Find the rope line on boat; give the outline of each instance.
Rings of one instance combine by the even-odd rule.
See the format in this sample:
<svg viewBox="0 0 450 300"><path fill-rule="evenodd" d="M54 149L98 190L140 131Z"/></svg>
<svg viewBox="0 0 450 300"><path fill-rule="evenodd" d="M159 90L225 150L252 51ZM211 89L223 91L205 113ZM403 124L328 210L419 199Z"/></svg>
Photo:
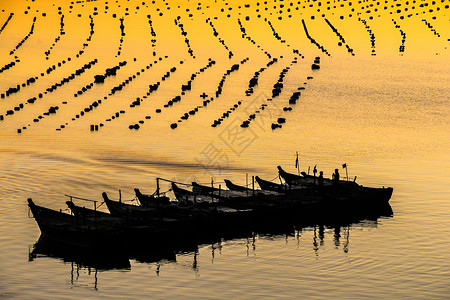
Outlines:
<svg viewBox="0 0 450 300"><path fill-rule="evenodd" d="M72 198L74 199L87 201L96 202L100 202L97 200L95 200L83 198L69 195L65 194L64 194L65 196L71 198L72 200Z"/></svg>

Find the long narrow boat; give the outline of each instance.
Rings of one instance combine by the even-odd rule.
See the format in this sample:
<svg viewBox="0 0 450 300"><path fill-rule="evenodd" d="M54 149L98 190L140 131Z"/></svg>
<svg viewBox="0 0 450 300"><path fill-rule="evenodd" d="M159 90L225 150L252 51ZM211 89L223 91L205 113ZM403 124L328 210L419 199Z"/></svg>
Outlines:
<svg viewBox="0 0 450 300"><path fill-rule="evenodd" d="M125 236L125 230L119 226L98 222L94 219L90 218L82 218L64 213L36 205L29 197L28 205L41 231L42 236L53 241L75 246L86 248L106 247L111 245L120 246L124 240Z"/></svg>
<svg viewBox="0 0 450 300"><path fill-rule="evenodd" d="M285 181L288 185L298 187L306 187L311 186L318 185L318 177L311 175L306 174L305 172L301 172L302 176L291 173L286 172L281 166L277 166L279 174ZM349 188L354 188L359 187L357 183L353 181L339 180L339 186ZM323 178L323 186L333 186L333 180L329 178Z"/></svg>
<svg viewBox="0 0 450 300"><path fill-rule="evenodd" d="M301 176L286 172L278 165L279 174L288 184L291 189L308 188L315 190L317 193L321 189L323 190L318 194L327 199L340 199L338 198L346 199L350 198L354 200L356 204L367 203L385 203L389 201L393 192L393 188L390 187L386 188L377 188L365 187L358 184L354 181L339 180L337 185L333 184L333 180L328 178L323 178L323 186L322 188L318 186L318 178L307 174L303 172Z"/></svg>
<svg viewBox="0 0 450 300"><path fill-rule="evenodd" d="M110 212L113 216L121 217L126 219L130 221L130 222L152 224L159 221L163 217L162 214L161 209L152 208L144 207L137 205L129 204L118 201L111 200L104 191L102 196L107 207Z"/></svg>
<svg viewBox="0 0 450 300"><path fill-rule="evenodd" d="M74 216L80 219L89 219L99 223L105 223L114 225L122 227L127 226L131 223L127 219L104 212L97 210L95 210L80 206L76 205L73 201L66 201L66 204Z"/></svg>
<svg viewBox="0 0 450 300"><path fill-rule="evenodd" d="M158 196L160 197L153 195L142 194L138 188L135 188L134 190L137 197L141 206L146 207L154 208L163 206L171 204L170 203L170 198L165 196Z"/></svg>
<svg viewBox="0 0 450 300"><path fill-rule="evenodd" d="M230 180L224 179L224 181L228 189L234 191L245 192L247 193L252 192L252 189L249 188L244 186L237 185L231 182Z"/></svg>
<svg viewBox="0 0 450 300"><path fill-rule="evenodd" d="M289 188L284 185L275 183L273 183L273 182L261 179L259 176L256 176L255 179L258 184L262 190L272 191L277 192L284 192Z"/></svg>
<svg viewBox="0 0 450 300"><path fill-rule="evenodd" d="M171 183L172 189L172 190L177 200L181 202L185 202L193 204L206 203L211 203L215 201L216 201L213 196L207 196L191 191L181 188L176 184L173 182Z"/></svg>

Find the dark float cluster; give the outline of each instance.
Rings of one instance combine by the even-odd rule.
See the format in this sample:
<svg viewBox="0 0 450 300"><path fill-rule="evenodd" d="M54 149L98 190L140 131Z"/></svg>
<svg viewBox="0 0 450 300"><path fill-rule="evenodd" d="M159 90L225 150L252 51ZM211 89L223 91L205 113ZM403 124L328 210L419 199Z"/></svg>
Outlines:
<svg viewBox="0 0 450 300"><path fill-rule="evenodd" d="M287 41L281 38L281 37L275 29L272 24L269 20L265 19L267 23L272 31L274 37L282 43L286 43L287 46L287 47L291 47L291 45L290 45L285 42ZM293 53L298 55L302 58L304 58L304 56L300 53L298 49L292 49Z"/></svg>
<svg viewBox="0 0 450 300"><path fill-rule="evenodd" d="M7 70L8 70L13 67L18 63L20 62L20 60L16 55L14 59L14 60L9 63L5 64L4 66L0 68L0 74Z"/></svg>
<svg viewBox="0 0 450 300"><path fill-rule="evenodd" d="M248 88L245 92L246 96L248 97L252 95L254 91L254 89L258 84L258 80L261 73L265 71L269 67L278 61L277 57L272 59L272 60L267 63L266 67L263 67L254 73L254 76L250 79L249 83ZM213 124L211 124L212 127L216 127L220 125L223 121L225 118L229 118L230 115L242 104L242 100L240 100L231 107L225 112L218 119L214 120Z"/></svg>
<svg viewBox="0 0 450 300"><path fill-rule="evenodd" d="M423 21L427 27L431 30L431 32L438 37L440 37L441 36L431 24L432 23L429 23L426 19L422 19L422 23Z"/></svg>
<svg viewBox="0 0 450 300"><path fill-rule="evenodd" d="M392 21L395 26L395 28L399 29L400 33L402 37L401 44L399 48L399 52L402 53L405 51L405 45L406 37L406 33L401 29L399 24L393 19L392 20Z"/></svg>
<svg viewBox="0 0 450 300"><path fill-rule="evenodd" d="M361 18L358 18L358 22L359 21L364 24L365 28L369 35L371 44L371 49L372 54L370 55L374 56L376 55L375 50L375 36L372 30L365 20Z"/></svg>
<svg viewBox="0 0 450 300"><path fill-rule="evenodd" d="M190 45L190 42L188 38L187 37L187 33L184 29L184 25L180 22L181 17L179 15L174 21L176 26L177 25L180 28L182 36L186 37L185 38L184 40L187 46L189 55L195 58L195 56L193 53L193 51Z"/></svg>
<svg viewBox="0 0 450 300"><path fill-rule="evenodd" d="M304 28L305 33L307 37L311 42L311 43L315 45L323 52L329 56L331 56L329 52L313 38L309 35L304 19L302 19L302 23Z"/></svg>
<svg viewBox="0 0 450 300"><path fill-rule="evenodd" d="M130 109L131 108L138 106L154 92L158 90L158 89L161 84L161 82L157 82L154 84L150 84L149 87L148 91L145 95L141 97L137 97L130 105ZM174 66L162 76L161 81L165 81L168 78L175 72L176 72L177 68ZM141 125L145 123L145 121L144 120L140 120L136 123L131 125L129 125L129 129L139 129ZM144 119L151 119L151 115L147 115ZM177 100L177 101L181 100L181 97L178 96ZM169 107L166 103L165 107ZM161 112L160 108L157 112ZM179 63L183 63L182 61ZM172 103L173 105L173 101L172 99ZM113 118L111 119L114 119L114 115ZM111 120L106 120L109 121Z"/></svg>
<svg viewBox="0 0 450 300"><path fill-rule="evenodd" d="M99 60L95 59L84 65L69 76L64 78L58 83L57 83L46 89L46 91L44 94L50 93L54 91L60 87L74 79L78 76L82 75L85 71L95 65L98 61ZM39 93L37 97L35 97L28 99L26 104L32 104L39 99L43 97L43 93ZM13 109L16 111L18 111L24 108L23 103ZM33 122L38 122L44 117L42 116L38 116L38 117L33 119ZM27 128L25 125L22 129L18 129L18 133L21 133L21 131L26 129ZM56 113L57 109L53 108L51 113ZM12 111L8 111L7 114L11 112Z"/></svg>
<svg viewBox="0 0 450 300"><path fill-rule="evenodd" d="M114 76L116 75L118 70L122 67L126 66L127 62L125 61L121 61L123 62L119 62L119 64L113 67L106 69L104 74L95 75L93 81L89 84L77 91L74 95L74 97L76 97L80 96L84 93L86 92L94 86L94 84L103 83L107 77Z"/></svg>
<svg viewBox="0 0 450 300"><path fill-rule="evenodd" d="M125 34L124 18L121 18L119 19L120 23L120 27L121 35L119 44L118 51L116 55L116 57L120 56L121 54L122 47Z"/></svg>
<svg viewBox="0 0 450 300"><path fill-rule="evenodd" d="M267 63L266 67L263 67L259 70L254 73L254 76L250 79L249 83L248 88L245 92L246 96L249 96L253 94L254 90L254 89L258 84L259 77L261 74L263 72L272 65L278 61L278 59L277 58L273 58L272 60Z"/></svg>
<svg viewBox="0 0 450 300"><path fill-rule="evenodd" d="M226 72L222 77L218 85L217 89L215 93L215 99L214 97L210 97L210 99L205 99L205 98L209 97L204 93L200 95L204 100L202 105L199 105L194 108L187 113L180 117L179 123L183 121L181 120L186 120L191 116L195 115L198 111L200 109L207 107L207 105L211 102L215 100L221 95L223 88L225 82L228 76L235 71L239 70L240 65L246 63L249 59L250 58L246 58L242 60L241 59L240 64L235 64L229 69ZM174 129L177 127L177 123L172 123L170 128ZM214 122L219 125L222 120L220 119Z"/></svg>
<svg viewBox="0 0 450 300"><path fill-rule="evenodd" d="M152 35L151 41L151 45L153 49L153 56L156 56L156 49L155 51L156 45L156 34L154 30L151 18L151 15L147 15L148 21L150 27L151 37Z"/></svg>
<svg viewBox="0 0 450 300"><path fill-rule="evenodd" d="M270 59L273 57L259 45L246 33L246 29L245 28L239 18L237 21L239 25L240 29L242 33L242 38L246 39L252 43L252 44L257 46L258 50L259 49Z"/></svg>
<svg viewBox="0 0 450 300"><path fill-rule="evenodd" d="M332 30L338 37L340 40L340 42L338 42L338 46L342 46L344 43L347 50L352 55L354 56L356 54L352 53L355 51L351 48L350 48L348 44L347 45L344 38L338 31L331 23L327 18L324 19L328 25Z"/></svg>
<svg viewBox="0 0 450 300"><path fill-rule="evenodd" d="M48 60L52 49L55 47L56 43L60 41L62 35L65 35L64 26L64 15L61 16L60 25L60 32L58 36L56 37L54 42L49 49L43 53L46 55L46 60Z"/></svg>
<svg viewBox="0 0 450 300"><path fill-rule="evenodd" d="M14 54L16 50L20 48L30 36L34 33L34 29L36 21L36 17L34 17L33 20L30 31L29 32L15 47L14 49L10 51L10 55Z"/></svg>
<svg viewBox="0 0 450 300"><path fill-rule="evenodd" d="M103 100L107 100L108 96L112 96L117 92L121 91L135 79L144 73L151 68L154 64L156 64L164 59L160 56L159 59L154 61L154 62L147 65L143 68L136 72L134 75L130 76L117 86L113 87L108 95L103 97ZM100 98L91 105L80 112L80 115L76 115L75 118L72 118L72 121L79 118L88 112L92 111L92 109L98 107L98 105L102 104L102 100ZM99 124L91 124L90 129L92 131L96 131L105 124L101 123ZM111 118L106 120L106 121L117 118L126 111L122 110L115 113ZM167 59L167 56L163 57ZM108 69L113 71L114 69ZM63 126L65 125L60 125ZM60 127L63 128L65 127Z"/></svg>
<svg viewBox="0 0 450 300"><path fill-rule="evenodd" d="M267 101L272 101L272 100L280 95L283 88L284 87L283 82L286 75L291 68L290 66L289 66L285 68L280 72L279 77L277 81L274 85L272 91L272 98L267 99ZM240 126L244 128L245 128L249 127L250 123L256 118L256 114L258 114L268 106L264 103L253 113L249 115L248 119L244 121L243 122ZM297 57L295 57L293 61L292 61L290 65L297 63Z"/></svg>
<svg viewBox="0 0 450 300"><path fill-rule="evenodd" d="M223 39L219 36L219 34L213 24L211 20L210 22L210 18L207 18L206 21L207 24L209 24L213 31L213 34L219 41L228 52L228 56L230 59L232 58L234 54L233 53L225 43Z"/></svg>
<svg viewBox="0 0 450 300"><path fill-rule="evenodd" d="M15 13L10 13L10 14L5 22L0 29L0 34L1 34L8 24L12 18L14 14Z"/></svg>

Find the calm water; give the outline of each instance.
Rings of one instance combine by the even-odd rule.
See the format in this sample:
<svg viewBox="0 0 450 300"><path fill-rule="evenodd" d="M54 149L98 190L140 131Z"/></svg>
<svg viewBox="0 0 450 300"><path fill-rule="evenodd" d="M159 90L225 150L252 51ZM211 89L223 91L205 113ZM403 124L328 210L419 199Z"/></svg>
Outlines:
<svg viewBox="0 0 450 300"><path fill-rule="evenodd" d="M249 1L250 7L207 1L198 9L197 3L160 2L155 4L136 2L106 3L102 1L62 5L49 1L4 1L0 16L0 26L6 25L0 33L0 67L19 59L16 65L0 73L0 94L36 75L37 81L0 100L0 176L0 298L10 299L141 298L171 299L252 298L316 299L345 298L447 299L450 295L450 187L450 69L448 47L448 10L442 2L420 8L426 1L402 6L401 15L393 8L374 5L369 13L354 3L355 12L348 6L326 9L326 4L309 6L293 4L289 18L289 2L270 2L266 12L262 2ZM315 165L328 176L343 163L348 163L349 177L366 186L390 186L395 189L390 203L394 216L382 216L334 226L315 224L281 227L272 223L254 232L232 232L206 243L128 260L110 260L111 267L95 268L96 264L78 264L68 257L40 255L29 262L29 254L40 233L34 219L28 217L26 199L32 197L36 203L56 209L64 209L65 194L100 200L103 190L116 200L120 189L125 200L134 198L133 188L138 187L146 194L156 189L156 176L186 182L195 181L222 184L225 178L244 185L248 174L271 180L277 175L277 164L294 173L295 154L298 150L302 171ZM122 61L128 61L116 74L74 98L75 93L92 82L94 77ZM93 59L99 60L92 68L54 91L37 96ZM168 107L163 105L179 94L193 73L206 66L210 58L217 63L197 75L180 102ZM249 80L271 60L260 48L279 60L261 73L253 94L246 96ZM350 55L321 16L322 11L357 55ZM307 39L301 23L303 17L310 33L332 56L327 56ZM287 67L282 94L270 101L273 86ZM291 111L284 111L290 97L300 86L305 88ZM226 76L221 95L214 98L220 81L234 63L241 67ZM240 105L216 128L210 125L239 101ZM357 17L357 11L376 36L374 57L367 28ZM110 90L138 72L137 76L120 91L110 96ZM76 57L88 37L91 25L89 15L93 16L94 32L83 53ZM191 56L181 30L174 20L178 15L195 57ZM73 58L43 77L39 74L68 57ZM6 113L33 97L39 98L34 104L26 104L12 115ZM100 98L102 104L79 117L81 111ZM159 89L144 99L149 85L160 81ZM123 16L126 33L120 49L120 20ZM238 17L256 46L241 35ZM285 43L276 39L264 17L268 18ZM321 56L321 70L311 71L315 56ZM252 114L256 117L245 130L238 126ZM282 128L270 130L279 117L287 118ZM179 118L197 106L198 112L185 121ZM35 15L37 19L33 34L17 47L30 31ZM405 52L398 52L403 40L399 27L406 35ZM203 107L203 92L215 100ZM61 35L59 5L62 11L65 34ZM152 41L148 13L151 17L156 43ZM90 124L104 124L98 131L90 132ZM173 67L177 68L165 81L160 78ZM145 100L139 106L129 107L138 97ZM205 20L209 17L219 35L215 37L211 26ZM51 106L59 106L55 114L45 115ZM234 54L230 59L219 37ZM142 120L139 131L128 128ZM174 131L169 127L172 122L179 125ZM112 119L119 110L127 111ZM294 53L297 48L304 58Z"/></svg>

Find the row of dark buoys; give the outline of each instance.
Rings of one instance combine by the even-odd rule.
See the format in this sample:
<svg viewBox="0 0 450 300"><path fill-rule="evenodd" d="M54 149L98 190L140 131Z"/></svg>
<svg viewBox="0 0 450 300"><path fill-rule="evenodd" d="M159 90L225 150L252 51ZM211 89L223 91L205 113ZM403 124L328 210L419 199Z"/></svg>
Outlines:
<svg viewBox="0 0 450 300"><path fill-rule="evenodd" d="M161 56L160 58L142 68L133 75L124 80L122 83L115 87L113 87L108 95L103 97L103 100L107 100L109 96L113 96L117 91L121 91L124 87L130 83L136 78L144 73L151 68L155 64L164 59ZM91 105L87 107L73 118L72 117L72 122L89 112L96 108L103 103L101 99L96 101ZM120 115L125 113L125 110L120 110L111 116L111 118L104 120L109 123L110 121L119 117ZM105 124L101 123L97 125L91 125L90 127L92 131L97 131L99 127L103 127ZM110 68L108 73L112 76L115 75L117 68ZM127 63L123 62L122 61L121 66L123 66ZM150 95L151 92L147 92L147 96ZM65 127L60 127L62 128L56 130L60 130ZM163 57L166 58L167 56ZM158 84L159 86L159 81Z"/></svg>
<svg viewBox="0 0 450 300"><path fill-rule="evenodd" d="M272 31L274 37L282 43L286 43L286 46L289 47L291 47L290 43L289 45L288 43L287 45L286 40L282 39L281 37L275 29L271 22L265 18L265 20L269 26ZM300 53L298 49L292 49L293 53L298 55L302 58L304 58L304 56Z"/></svg>
<svg viewBox="0 0 450 300"><path fill-rule="evenodd" d="M283 88L283 84L284 78L289 70L290 70L290 66L284 68L279 75L279 79L278 80L274 85L272 91L272 99L279 96L280 95ZM296 58L297 58L296 56L293 62L296 62ZM292 66L292 63L291 64Z"/></svg>
<svg viewBox="0 0 450 300"><path fill-rule="evenodd" d="M291 69L290 66L291 66L296 63L297 63L297 57L294 57L294 58L290 65L282 70L279 75L279 77L276 83L274 84L272 92L272 98L267 99L267 101L272 101L274 97L278 97L281 92L283 88L283 84L284 78L289 70ZM258 114L267 107L267 104L263 103L254 113L250 114L247 120L243 121L243 122L240 126L240 127L245 128L249 127L250 123L256 118L256 114Z"/></svg>
<svg viewBox="0 0 450 300"><path fill-rule="evenodd" d="M60 32L58 36L56 37L54 42L49 49L43 53L46 55L46 60L48 60L52 49L56 46L56 43L60 41L62 35L65 35L64 26L64 15L61 16L60 25Z"/></svg>
<svg viewBox="0 0 450 300"><path fill-rule="evenodd" d="M0 68L0 74L7 70L8 70L13 67L18 63L20 62L20 60L16 55L14 59L14 60L9 63L5 64L4 66Z"/></svg>
<svg viewBox="0 0 450 300"><path fill-rule="evenodd" d="M266 67L263 67L259 70L255 72L253 77L250 79L249 83L248 88L245 92L246 96L250 96L254 91L254 89L258 84L259 77L261 74L263 72L272 65L278 61L278 59L277 58L273 58L269 63L267 63Z"/></svg>
<svg viewBox="0 0 450 300"><path fill-rule="evenodd" d="M45 90L44 94L50 93L54 91L66 83L67 83L84 73L85 71L95 65L99 60L95 59L80 67L82 68L76 70L74 73L60 81L60 82L55 84ZM38 99L43 98L43 93L38 93L38 97L34 97L27 100L26 104L33 104ZM59 107L51 107L48 112L42 114L45 115L55 114ZM32 120L36 123L45 117L41 115ZM20 106L14 108L15 111L18 111L24 108L24 106L22 103L18 105ZM18 129L18 133L20 133L28 127L24 126L22 129ZM67 103L66 101L62 103Z"/></svg>
<svg viewBox="0 0 450 300"><path fill-rule="evenodd" d="M119 19L120 23L120 27L121 35L119 44L118 51L115 57L117 57L121 55L121 52L124 38L125 34L124 28L125 30L124 22L124 18L121 18Z"/></svg>
<svg viewBox="0 0 450 300"><path fill-rule="evenodd" d="M181 116L179 120L178 119L178 123L180 123L184 120L186 120L191 116L195 115L198 111L200 109L207 107L208 104L216 99L220 96L222 92L223 86L227 77L228 76L233 72L239 70L239 65L242 64L246 63L249 59L248 57L240 61L240 64L236 64L232 65L230 69L226 71L226 73L222 76L221 80L218 85L217 91L215 93L215 98L213 97L208 98L210 99L205 99L208 97L205 92L199 97L203 98L203 104L197 106L193 109ZM172 123L170 126L173 130L177 127L176 123Z"/></svg>
<svg viewBox="0 0 450 300"><path fill-rule="evenodd" d="M255 87L256 87L258 83L258 79L262 72L263 72L272 65L278 61L278 58L274 58L266 64L266 67L263 67L254 73L254 76L250 79L248 88L245 92L246 96L251 96L251 93L252 95ZM242 103L242 99L235 104L220 117L218 119L214 120L213 124L211 124L212 127L216 127L222 123L224 119L229 117ZM249 120L248 122L244 122L242 127L246 127L247 126L244 126L249 124ZM266 105L259 109L264 110L264 109Z"/></svg>
<svg viewBox="0 0 450 300"><path fill-rule="evenodd" d="M242 33L241 37L248 40L249 41L254 45L256 45L270 60L272 57L272 56L252 39L246 32L246 30L241 21L239 20L241 19L237 19L237 21L239 25L240 29Z"/></svg>
<svg viewBox="0 0 450 300"><path fill-rule="evenodd" d="M197 76L205 71L209 68L213 66L216 62L209 57L208 64L200 69L196 72L192 74L190 80L185 84L181 86L181 91L182 89L181 95L177 95L166 104L165 103L164 107L171 107L173 104L181 101L182 97L186 92L191 90L192 83ZM207 105L207 104L214 99L212 98L205 100L208 96L204 93L199 96L203 98L203 105L198 106L192 110L183 114L178 121L179 123L189 118L189 115L194 115L198 110L200 108ZM175 123L173 123L169 126L173 129L177 128L178 125ZM162 111L157 109L156 112L159 113Z"/></svg>
<svg viewBox="0 0 450 300"><path fill-rule="evenodd" d="M218 87L215 93L215 96L216 98L220 96L222 92L224 84L228 76L233 72L239 70L239 64L234 64L222 77L220 83L219 81ZM249 59L248 56L239 63L242 64L246 63Z"/></svg>
<svg viewBox="0 0 450 300"><path fill-rule="evenodd" d="M345 48L346 47L348 52L351 53L352 56L354 56L354 50L351 48L349 46L345 41L344 37L338 31L331 23L327 18L324 18L324 19L328 25L332 30L338 37L340 40L340 42L338 42L338 46L342 46L342 44L345 44Z"/></svg>
<svg viewBox="0 0 450 300"><path fill-rule="evenodd" d="M215 36L228 52L228 56L230 60L232 58L234 54L233 53L225 43L225 42L219 35L219 34L213 24L211 20L210 22L210 18L208 18L207 17L206 22L211 27L213 31L213 35Z"/></svg>
<svg viewBox="0 0 450 300"><path fill-rule="evenodd" d="M402 37L401 44L399 47L399 52L402 53L405 51L405 45L406 37L406 33L401 29L399 24L393 19L392 20L392 21L395 26L395 28L399 29L400 33Z"/></svg>
<svg viewBox="0 0 450 300"><path fill-rule="evenodd" d="M440 37L441 36L432 25L432 24L427 21L426 19L422 19L422 23L423 21L427 27L431 30L431 32L438 37Z"/></svg>
<svg viewBox="0 0 450 300"><path fill-rule="evenodd" d="M180 28L182 36L186 37L185 38L184 40L187 46L189 55L193 57L194 58L196 58L190 45L190 42L188 38L187 37L187 33L184 29L184 25L182 24L180 20L181 18L182 17L178 16L177 17L174 21L176 26L177 26Z"/></svg>
<svg viewBox="0 0 450 300"><path fill-rule="evenodd" d="M130 107L134 107L138 105L142 102L149 96L158 89L161 83L159 81L154 84L149 85L149 89L146 95L142 97L142 99L138 97L130 106ZM178 69L174 66L162 76L161 81L164 81L171 76L169 75L173 73ZM129 125L129 129L135 129L135 130L139 129L141 125L145 123L145 120L141 120L137 122L137 123ZM181 96L176 96L165 105L164 106L164 107L168 107L181 100ZM151 119L151 115L146 115L145 119ZM161 109L157 109L155 113L161 113ZM181 61L180 60L180 64L183 64L185 62Z"/></svg>
<svg viewBox="0 0 450 300"><path fill-rule="evenodd" d="M30 77L26 82L21 85L20 84L15 87L10 87L6 92L1 94L0 97L3 98L12 94L19 92L21 88L21 86L24 87L29 85L35 82L40 77L36 76L34 77ZM30 103L30 104L34 103L37 99L38 98L42 98L43 94L47 94L47 92L51 92L58 87L65 83L65 79L68 82L67 78L63 79L64 82L54 84L52 87L46 89L46 92L42 93L39 93L38 97L34 97L27 100L26 104ZM23 108L23 104L20 105L15 107L14 110L9 110L6 115L10 115L14 114L14 111L19 111ZM49 74L56 69L56 68L61 66L61 62L60 61L57 65L53 65L53 66L47 69L46 73ZM44 73L41 73L41 76L44 76ZM80 70L75 71L79 73ZM66 60L61 61L64 63L65 61ZM90 66L88 63L88 67L90 68ZM67 59L70 61L70 58Z"/></svg>
<svg viewBox="0 0 450 300"><path fill-rule="evenodd" d="M231 113L235 111L242 103L242 101L240 100L231 107L224 113L223 113L221 117L216 120L215 119L212 125L211 123L211 127L215 127L221 124L221 123L224 119L229 117Z"/></svg>
<svg viewBox="0 0 450 300"><path fill-rule="evenodd" d="M358 18L358 22L359 21L364 24L365 28L369 35L371 43L371 54L372 56L376 56L375 45L375 36L372 30L368 24L367 25L367 21L361 18Z"/></svg>
<svg viewBox="0 0 450 300"><path fill-rule="evenodd" d="M288 102L288 106L283 107L283 111L285 112L292 111L292 106L296 104L301 95L300 91L305 89L306 88L302 86L297 88L297 91L293 92L293 93L290 97ZM271 124L271 129L274 130L278 128L282 128L282 124L286 123L286 118L279 117L276 122ZM320 64L320 57L316 57L314 60L314 64ZM310 80L314 78L311 76L307 76L307 80ZM306 82L303 83L306 84Z"/></svg>
<svg viewBox="0 0 450 300"><path fill-rule="evenodd" d="M33 20L30 31L29 32L15 47L14 49L10 51L10 55L13 55L17 49L19 49L25 42L34 32L35 23L36 21L36 17L34 17Z"/></svg>
<svg viewBox="0 0 450 300"><path fill-rule="evenodd" d="M90 83L76 92L73 97L77 97L80 96L88 90L92 88L95 84L104 83L105 79L110 76L115 76L118 70L122 67L126 65L128 63L125 61L121 61L123 62L119 62L119 64L113 67L106 69L104 75L95 75L94 77L94 81Z"/></svg>
<svg viewBox="0 0 450 300"><path fill-rule="evenodd" d="M156 56L156 49L155 51L156 45L156 32L154 30L151 18L151 15L147 15L148 21L150 28L152 38L151 39L151 45L153 49L153 56Z"/></svg>
<svg viewBox="0 0 450 300"><path fill-rule="evenodd" d="M313 38L312 38L308 32L308 30L305 22L303 18L302 21L302 22L305 33L307 37L311 42L311 43L315 45L323 52L329 56L331 56L331 54L322 46Z"/></svg>
<svg viewBox="0 0 450 300"><path fill-rule="evenodd" d="M192 83L198 75L204 72L209 68L213 66L216 62L210 58L205 66L201 68L196 72L192 74L189 81L181 86L181 95L176 96L170 100L169 100L167 104L164 105L165 108L171 107L174 103L180 102L182 98L181 96L185 95L186 92L191 90L192 88ZM184 116L188 116L188 113L185 113ZM157 111L155 112L159 113L162 111Z"/></svg>
<svg viewBox="0 0 450 300"><path fill-rule="evenodd" d="M32 77L31 77L21 84L17 84L15 87L11 87L6 90L5 93L0 94L0 97L3 98L10 96L12 94L19 92L21 88L32 84L36 82L39 78L39 76L34 76ZM42 77L51 73L55 70L60 67L64 64L69 61L71 61L70 57L66 59L68 60L63 60L57 63L46 69L45 73L43 72L39 75ZM16 56L16 62L17 62L21 61Z"/></svg>
<svg viewBox="0 0 450 300"><path fill-rule="evenodd" d="M314 60L314 62L311 67L312 70L316 70L320 69L320 57L316 57Z"/></svg>
<svg viewBox="0 0 450 300"><path fill-rule="evenodd" d="M5 22L0 29L0 34L1 34L10 21L14 15L14 13L10 13L10 14Z"/></svg>

